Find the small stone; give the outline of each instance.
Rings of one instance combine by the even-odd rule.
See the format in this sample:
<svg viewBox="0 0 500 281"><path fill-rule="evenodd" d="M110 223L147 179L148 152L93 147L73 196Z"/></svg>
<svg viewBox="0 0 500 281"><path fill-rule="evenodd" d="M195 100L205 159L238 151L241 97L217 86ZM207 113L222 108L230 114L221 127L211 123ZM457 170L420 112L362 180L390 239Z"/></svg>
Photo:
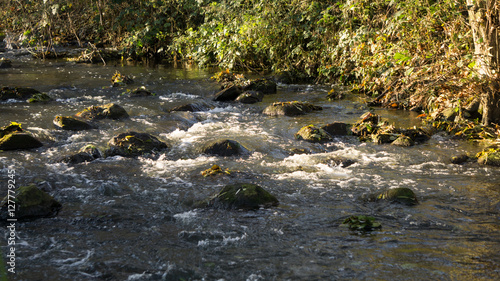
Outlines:
<svg viewBox="0 0 500 281"><path fill-rule="evenodd" d="M74 117L68 116L56 116L53 121L53 123L57 129L70 130L76 131L93 129L92 125L82 120L80 120Z"/></svg>

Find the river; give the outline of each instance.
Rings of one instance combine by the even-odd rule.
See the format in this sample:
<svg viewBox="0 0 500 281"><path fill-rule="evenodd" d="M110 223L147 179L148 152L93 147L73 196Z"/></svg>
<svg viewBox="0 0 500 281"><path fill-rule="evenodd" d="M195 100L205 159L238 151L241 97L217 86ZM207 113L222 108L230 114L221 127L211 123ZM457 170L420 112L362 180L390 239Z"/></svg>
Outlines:
<svg viewBox="0 0 500 281"><path fill-rule="evenodd" d="M23 185L36 182L64 206L56 217L16 223L16 273L8 276L15 280L500 280L500 168L468 163L461 165L450 164L451 156L463 153L475 154L483 148L439 133L425 143L407 148L360 142L353 136L339 137L324 145L295 140L293 136L302 126L313 124L322 125L336 121L355 123L369 109L361 97L348 94L346 100L326 101L328 86L278 84L278 93L266 96L263 102L250 105L214 102L210 98L219 87L208 78L215 72L191 67L75 64L62 61L41 61L21 56L13 58L13 68L0 70L0 85L30 87L47 93L55 100L44 105L8 101L0 104L0 127L16 121L42 141L45 146L34 150L0 152L0 194L7 195L8 169L16 169L16 183ZM172 147L156 159L111 157L84 164L72 165L57 162L59 157L73 153L86 144L94 144L103 152L112 136L129 130L151 133ZM256 211L232 211L213 209L193 209L191 203L217 193L225 184L247 182L260 185L278 198L280 206ZM98 129L78 132L61 131L54 128L52 121L56 115L72 115L88 106L104 104L114 102L124 107L130 115L130 119L98 121ZM270 117L262 114L262 110L274 101L308 101L324 109L299 117ZM420 203L415 206L364 201L359 197L396 187L409 187L415 192ZM247 148L248 153L241 157L218 157L199 154L197 147L212 139L234 139ZM382 229L361 233L339 226L350 215L372 215L382 224ZM406 127L420 124L412 112L370 108L389 122ZM132 77L136 83L127 87L112 89L110 79L116 70ZM202 103L211 109L203 112L169 112L173 107L190 102ZM215 164L231 171L230 175L203 177L200 173ZM126 90L144 86L156 95L152 97L131 98ZM2 226L2 250L6 258L8 229ZM344 166L338 163L339 158L352 160L354 164ZM292 154L292 149L306 149L307 154Z"/></svg>

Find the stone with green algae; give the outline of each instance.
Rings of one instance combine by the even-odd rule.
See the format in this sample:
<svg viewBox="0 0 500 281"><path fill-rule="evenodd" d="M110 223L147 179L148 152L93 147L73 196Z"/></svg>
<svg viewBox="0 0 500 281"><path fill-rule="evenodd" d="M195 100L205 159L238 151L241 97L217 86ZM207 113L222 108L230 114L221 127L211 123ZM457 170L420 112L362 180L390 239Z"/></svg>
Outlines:
<svg viewBox="0 0 500 281"><path fill-rule="evenodd" d="M233 184L227 185L216 195L208 199L195 204L196 207L211 207L227 209L234 209L253 210L261 208L267 208L279 205L279 202L276 197L271 194L263 188L255 184L245 183L237 183Z"/></svg>
<svg viewBox="0 0 500 281"><path fill-rule="evenodd" d="M62 206L59 202L54 199L51 195L39 189L33 184L26 186L22 186L16 189L14 198L6 196L3 200L1 206L1 215L2 219L15 218L19 220L46 217L51 217L57 215Z"/></svg>

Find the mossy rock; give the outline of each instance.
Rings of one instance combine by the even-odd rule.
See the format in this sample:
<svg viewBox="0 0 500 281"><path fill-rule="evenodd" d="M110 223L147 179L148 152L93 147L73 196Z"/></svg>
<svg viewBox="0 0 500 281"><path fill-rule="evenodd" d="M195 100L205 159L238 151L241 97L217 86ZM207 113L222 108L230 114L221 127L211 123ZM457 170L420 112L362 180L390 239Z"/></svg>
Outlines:
<svg viewBox="0 0 500 281"><path fill-rule="evenodd" d="M51 217L56 215L61 208L63 206L51 196L45 192L37 188L35 184L31 184L31 185L19 187L16 191L15 200L14 198L15 208L14 217L10 216L9 213L7 197L3 199L1 208L2 212L2 219L13 218L17 218L18 220L29 219L44 217Z"/></svg>
<svg viewBox="0 0 500 281"><path fill-rule="evenodd" d="M398 203L409 205L415 205L419 203L415 194L411 189L403 187L399 188L389 189L377 195L371 197L372 200L385 200Z"/></svg>
<svg viewBox="0 0 500 281"><path fill-rule="evenodd" d="M23 130L20 123L15 122L11 122L9 125L4 127L0 128L0 138L4 137L6 135L19 132L23 132Z"/></svg>
<svg viewBox="0 0 500 281"><path fill-rule="evenodd" d="M235 100L244 104L251 104L255 103L260 102L263 100L264 95L262 92L258 91L246 91L238 96Z"/></svg>
<svg viewBox="0 0 500 281"><path fill-rule="evenodd" d="M410 137L403 135L401 135L395 140L390 144L393 145L403 147L407 147L412 146L416 143Z"/></svg>
<svg viewBox="0 0 500 281"><path fill-rule="evenodd" d="M297 101L293 101L289 102L276 102L269 106L264 109L263 114L274 116L296 116L303 115L310 112L317 110L322 110L322 107L313 105L308 103L305 103Z"/></svg>
<svg viewBox="0 0 500 281"><path fill-rule="evenodd" d="M462 164L468 161L471 158L466 154L462 154L455 156L451 157L451 163L454 164Z"/></svg>
<svg viewBox="0 0 500 281"><path fill-rule="evenodd" d="M114 103L104 105L100 106L92 106L87 108L82 111L78 112L75 116L89 120L110 119L121 119L130 117L124 108Z"/></svg>
<svg viewBox="0 0 500 281"><path fill-rule="evenodd" d="M38 148L44 145L41 142L29 134L27 133L14 133L8 134L3 136L0 140L0 150L18 150Z"/></svg>
<svg viewBox="0 0 500 281"><path fill-rule="evenodd" d="M212 167L201 172L201 175L205 177L214 176L221 174L229 175L230 173L231 172L227 169L223 170L220 166L215 164Z"/></svg>
<svg viewBox="0 0 500 281"><path fill-rule="evenodd" d="M299 140L305 140L305 141L318 143L330 141L332 140L330 136L327 132L320 128L318 128L312 125L302 127L295 135L295 138Z"/></svg>
<svg viewBox="0 0 500 281"><path fill-rule="evenodd" d="M145 133L139 133L131 131L124 133L120 134L112 138L107 144L111 147L104 153L108 156L113 156L118 155L128 157L141 156L139 155L151 154L159 152L168 148L167 144L159 140L155 137L149 134Z"/></svg>
<svg viewBox="0 0 500 281"><path fill-rule="evenodd" d="M253 80L250 80L247 84L243 89L245 91L254 91L261 92L266 95L267 94L273 94L277 92L277 85L274 81L267 79L257 79Z"/></svg>
<svg viewBox="0 0 500 281"><path fill-rule="evenodd" d="M255 210L263 207L266 208L279 205L279 201L272 195L261 187L255 184L243 183L235 183L237 184L226 185L218 194L207 200L199 203L198 206L213 207L227 209L232 209Z"/></svg>
<svg viewBox="0 0 500 281"><path fill-rule="evenodd" d="M65 157L60 160L60 162L76 165L77 164L94 161L94 160L102 157L100 151L93 145L86 145L79 150L78 153L68 156Z"/></svg>
<svg viewBox="0 0 500 281"><path fill-rule="evenodd" d="M478 163L482 165L496 166L500 166L500 149L487 149L479 154L478 157Z"/></svg>
<svg viewBox="0 0 500 281"><path fill-rule="evenodd" d="M340 100L344 98L344 92L333 89L332 89L328 92L327 96L327 100L331 101Z"/></svg>
<svg viewBox="0 0 500 281"><path fill-rule="evenodd" d="M56 128L66 130L78 131L85 130L93 129L94 127L86 121L80 120L74 117L68 116L56 116L53 121L53 125L54 124Z"/></svg>
<svg viewBox="0 0 500 281"><path fill-rule="evenodd" d="M34 95L26 101L29 103L43 103L51 101L52 99L50 96L45 93L39 93Z"/></svg>
<svg viewBox="0 0 500 281"><path fill-rule="evenodd" d="M242 88L238 86L234 85L231 85L216 93L213 99L215 101L235 101L242 92Z"/></svg>
<svg viewBox="0 0 500 281"><path fill-rule="evenodd" d="M17 100L21 100L25 101L37 94L42 94L39 91L31 88L15 87L14 88L10 87L2 87L0 90L0 100L4 101L5 100L13 99Z"/></svg>
<svg viewBox="0 0 500 281"><path fill-rule="evenodd" d="M211 142L207 144L201 148L201 153L205 154L221 156L234 156L239 155L246 151L246 149L242 145L237 142L233 140L229 140L225 139L226 140L219 140Z"/></svg>

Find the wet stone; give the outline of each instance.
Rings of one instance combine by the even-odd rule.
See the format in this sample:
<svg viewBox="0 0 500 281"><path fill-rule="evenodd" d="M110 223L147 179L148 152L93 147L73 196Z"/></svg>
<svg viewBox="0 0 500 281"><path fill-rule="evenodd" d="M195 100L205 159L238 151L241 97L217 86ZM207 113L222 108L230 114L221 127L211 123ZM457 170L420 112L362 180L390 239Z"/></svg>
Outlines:
<svg viewBox="0 0 500 281"><path fill-rule="evenodd" d="M15 202L15 218L19 220L55 216L61 208L63 206L47 193L37 188L36 184L32 184L27 186L22 186L16 189ZM2 201L1 208L1 218L6 220L8 213L8 203L7 197Z"/></svg>

